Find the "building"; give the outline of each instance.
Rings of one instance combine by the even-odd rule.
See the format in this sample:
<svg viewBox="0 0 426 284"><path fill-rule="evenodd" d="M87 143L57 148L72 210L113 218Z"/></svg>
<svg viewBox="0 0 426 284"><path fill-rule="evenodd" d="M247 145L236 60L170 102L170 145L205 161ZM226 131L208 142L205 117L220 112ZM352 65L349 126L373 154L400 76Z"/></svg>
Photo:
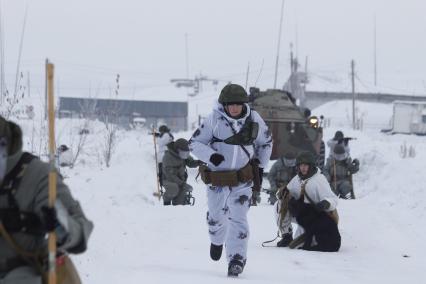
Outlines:
<svg viewBox="0 0 426 284"><path fill-rule="evenodd" d="M393 104L392 133L400 133L413 134L426 135L426 102L416 101L395 101Z"/></svg>
<svg viewBox="0 0 426 284"><path fill-rule="evenodd" d="M135 121L145 121L145 125L149 126L153 125L158 126L165 123L172 131L180 131L187 130L188 118L188 106L187 102L153 101L124 100L112 99L83 98L67 97L60 97L58 114L59 118L68 117L72 117L96 119L104 121L108 120L121 125L127 128L134 124Z"/></svg>

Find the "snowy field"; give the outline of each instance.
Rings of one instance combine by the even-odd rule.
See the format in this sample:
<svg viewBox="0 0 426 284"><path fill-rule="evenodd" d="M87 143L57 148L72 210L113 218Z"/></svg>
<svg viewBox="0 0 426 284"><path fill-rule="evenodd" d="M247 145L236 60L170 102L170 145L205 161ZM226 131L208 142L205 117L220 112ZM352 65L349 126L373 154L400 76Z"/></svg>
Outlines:
<svg viewBox="0 0 426 284"><path fill-rule="evenodd" d="M63 170L66 180L76 198L80 200L87 215L96 224L87 252L83 255L74 257L84 283L114 284L119 283L137 284L142 283L193 283L214 284L235 282L244 283L402 283L424 283L426 276L426 227L426 183L424 179L426 155L426 137L403 135L387 135L379 132L383 128L388 128L392 109L390 105L363 103L357 105L358 115L363 118L363 130L351 130L351 101L330 102L312 112L329 118L330 126L324 129L324 141L332 138L336 130L343 130L345 135L358 138L350 142L352 157L360 159L361 169L354 177L356 200L340 200L339 207L342 247L338 253L323 253L272 247L264 248L260 244L275 237L277 231L271 206L266 203L267 196L262 194L262 204L249 210L250 235L247 264L244 273L237 279L230 279L226 277L227 267L225 256L218 262L211 261L209 255L209 240L206 222L206 189L200 180L195 180L196 170L191 169L188 181L194 188L195 206L164 207L152 194L156 189L152 136L148 136L148 130L120 132L120 140L110 168L100 166L99 139L95 139L95 133L99 138L101 125L91 125L93 130L79 163L72 169ZM82 122L59 120L58 125L58 143L68 143L76 137L72 132L73 127L77 129ZM402 158L400 149L403 144L415 148L416 155L412 158ZM30 144L31 125L27 121L24 125L27 149ZM176 133L175 138L190 138L191 132Z"/></svg>

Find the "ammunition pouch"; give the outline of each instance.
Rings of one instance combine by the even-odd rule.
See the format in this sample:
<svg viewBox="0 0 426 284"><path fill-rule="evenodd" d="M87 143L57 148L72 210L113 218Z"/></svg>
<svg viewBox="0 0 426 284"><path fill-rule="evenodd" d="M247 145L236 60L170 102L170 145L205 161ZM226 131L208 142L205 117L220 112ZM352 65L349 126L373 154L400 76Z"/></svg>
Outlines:
<svg viewBox="0 0 426 284"><path fill-rule="evenodd" d="M39 217L35 213L31 212L25 212L21 211L17 208L5 208L0 210L0 218L4 226L7 231L13 233L18 232L22 232L35 235L45 235L46 231Z"/></svg>
<svg viewBox="0 0 426 284"><path fill-rule="evenodd" d="M259 127L258 123L250 120L248 122L247 119L245 123L239 132L223 140L224 143L234 145L243 145L245 146L252 145L256 138L257 138Z"/></svg>
<svg viewBox="0 0 426 284"><path fill-rule="evenodd" d="M249 182L253 180L253 170L251 165L247 163L247 165L240 169L235 171L211 171L207 166L203 165L199 166L199 170L202 181L206 184L214 186L218 186L222 187L225 186L229 186L233 187L239 185L237 184Z"/></svg>
<svg viewBox="0 0 426 284"><path fill-rule="evenodd" d="M14 257L12 258L0 259L0 273L6 273L18 267L28 265L24 260L18 257Z"/></svg>

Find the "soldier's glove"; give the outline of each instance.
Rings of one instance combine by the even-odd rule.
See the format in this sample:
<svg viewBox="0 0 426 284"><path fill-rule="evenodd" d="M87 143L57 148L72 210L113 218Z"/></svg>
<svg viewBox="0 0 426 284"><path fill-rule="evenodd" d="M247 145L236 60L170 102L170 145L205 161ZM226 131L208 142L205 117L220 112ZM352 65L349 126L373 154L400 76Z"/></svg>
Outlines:
<svg viewBox="0 0 426 284"><path fill-rule="evenodd" d="M59 222L57 218L57 212L55 208L54 207L52 208L47 206L43 206L41 209L42 217L45 228L47 232L51 232L55 230L59 225Z"/></svg>
<svg viewBox="0 0 426 284"><path fill-rule="evenodd" d="M358 159L354 159L352 162L352 164L356 167L360 166L358 165L360 164Z"/></svg>
<svg viewBox="0 0 426 284"><path fill-rule="evenodd" d="M329 209L331 204L327 200L323 200L321 201L316 204L316 208L321 211L325 211L325 210Z"/></svg>
<svg viewBox="0 0 426 284"><path fill-rule="evenodd" d="M216 153L215 153L213 154L212 154L209 160L213 165L217 166L225 160L224 156L220 154Z"/></svg>

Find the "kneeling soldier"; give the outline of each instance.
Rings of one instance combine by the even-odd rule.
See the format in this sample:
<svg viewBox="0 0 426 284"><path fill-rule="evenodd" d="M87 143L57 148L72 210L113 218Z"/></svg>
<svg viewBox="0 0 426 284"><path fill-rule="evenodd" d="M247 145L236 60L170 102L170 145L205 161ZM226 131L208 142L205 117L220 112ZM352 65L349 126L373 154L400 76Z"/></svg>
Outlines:
<svg viewBox="0 0 426 284"><path fill-rule="evenodd" d="M352 179L352 174L359 172L359 163L358 159L352 160L347 153L342 145L335 145L333 156L329 157L327 161L326 165L324 169L324 173L334 192L337 195L341 198L347 199L354 198Z"/></svg>
<svg viewBox="0 0 426 284"><path fill-rule="evenodd" d="M163 185L165 189L163 197L164 205L190 205L191 194L193 187L186 183L188 175L186 168L187 166L192 168L197 167L201 162L197 160L193 160L190 154L187 140L181 138L168 144L162 161L163 173Z"/></svg>
<svg viewBox="0 0 426 284"><path fill-rule="evenodd" d="M92 230L93 225L85 216L78 202L73 198L69 189L63 182L59 175L57 181L57 199L54 208L48 207L48 187L49 165L41 161L36 157L26 152L22 152L22 132L18 125L0 116L0 221L0 283L9 284L41 284L44 271L42 260L46 258L46 232L56 231L58 252L81 253L86 250L87 242Z"/></svg>

